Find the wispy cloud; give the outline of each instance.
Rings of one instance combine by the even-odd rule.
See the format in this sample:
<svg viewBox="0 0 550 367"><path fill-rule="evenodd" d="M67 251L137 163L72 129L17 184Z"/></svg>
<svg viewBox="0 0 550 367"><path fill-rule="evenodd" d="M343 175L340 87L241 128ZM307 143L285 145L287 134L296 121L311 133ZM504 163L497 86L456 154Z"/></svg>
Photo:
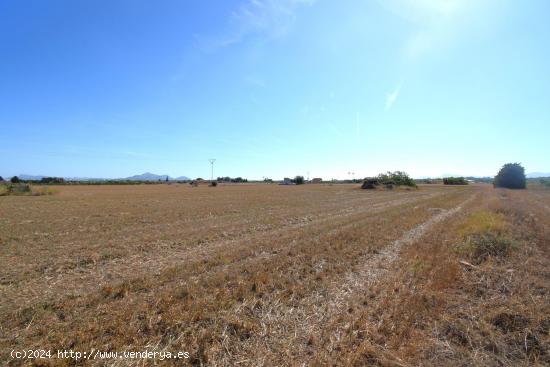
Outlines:
<svg viewBox="0 0 550 367"><path fill-rule="evenodd" d="M386 102L385 109L386 111L390 110L397 99L399 95L401 89L401 85L399 85L393 92L389 93L387 93L386 98Z"/></svg>
<svg viewBox="0 0 550 367"><path fill-rule="evenodd" d="M314 4L316 0L246 0L232 12L228 21L228 28L224 35L217 35L210 38L198 37L204 50L209 51L213 51L239 43L252 36L262 37L266 39L274 39L284 36L289 33L297 18L297 12L299 7Z"/></svg>

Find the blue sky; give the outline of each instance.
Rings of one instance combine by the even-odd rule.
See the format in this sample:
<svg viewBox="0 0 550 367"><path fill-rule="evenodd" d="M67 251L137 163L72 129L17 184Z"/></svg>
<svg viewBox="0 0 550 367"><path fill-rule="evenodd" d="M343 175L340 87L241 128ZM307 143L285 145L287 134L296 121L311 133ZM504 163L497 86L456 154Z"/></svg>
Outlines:
<svg viewBox="0 0 550 367"><path fill-rule="evenodd" d="M217 158L215 174L253 178L307 175L326 178L345 178L351 170L359 177L390 170L405 170L415 177L448 174L494 175L505 162L522 162L528 172L549 170L550 142L550 2L543 0L401 0L373 1L285 0L197 1L85 0L4 0L0 4L0 175L9 176L22 173L63 176L122 177L147 171L174 176L210 177L208 158Z"/></svg>

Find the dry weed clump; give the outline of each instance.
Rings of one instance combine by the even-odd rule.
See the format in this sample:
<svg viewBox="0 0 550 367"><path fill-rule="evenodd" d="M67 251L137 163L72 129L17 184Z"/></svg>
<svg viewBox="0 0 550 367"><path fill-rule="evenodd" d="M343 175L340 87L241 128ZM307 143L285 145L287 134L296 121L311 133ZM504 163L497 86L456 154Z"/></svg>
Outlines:
<svg viewBox="0 0 550 367"><path fill-rule="evenodd" d="M518 247L517 243L507 237L496 235L487 231L486 233L478 233L468 236L466 243L459 247L459 252L467 255L474 263L478 264L486 260L490 257L498 258L507 257L513 249Z"/></svg>
<svg viewBox="0 0 550 367"><path fill-rule="evenodd" d="M17 195L28 195L32 193L31 187L29 184L21 183L9 183L5 184L1 184L0 187L0 196Z"/></svg>
<svg viewBox="0 0 550 367"><path fill-rule="evenodd" d="M34 196L42 196L53 195L58 193L58 190L48 187L43 186L37 187L33 186L31 189L31 194Z"/></svg>
<svg viewBox="0 0 550 367"><path fill-rule="evenodd" d="M463 224L459 231L462 235L464 241L455 248L458 254L467 256L473 263L478 264L492 257L496 259L508 256L518 245L516 241L510 237L511 235L509 227L504 214L487 209L483 209L472 213Z"/></svg>

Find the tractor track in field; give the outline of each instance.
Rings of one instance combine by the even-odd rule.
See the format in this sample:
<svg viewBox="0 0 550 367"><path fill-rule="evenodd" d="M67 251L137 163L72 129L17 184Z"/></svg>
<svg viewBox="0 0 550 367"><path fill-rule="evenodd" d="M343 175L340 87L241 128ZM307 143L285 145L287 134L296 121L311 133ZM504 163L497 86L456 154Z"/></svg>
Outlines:
<svg viewBox="0 0 550 367"><path fill-rule="evenodd" d="M273 300L274 307L270 312L263 315L264 330L270 330L261 335L265 345L276 345L276 340L283 340L288 339L289 331L283 327L279 330L278 325L294 324L293 339L288 342L293 353L307 353L305 347L310 336L319 335L324 325L332 320L336 320L339 313L345 312L348 298L354 294L364 293L374 286L379 279L391 269L391 265L396 261L402 248L413 244L420 239L435 225L455 215L476 198L477 194L474 193L460 204L450 209L442 210L423 223L406 232L399 238L383 248L377 253L363 256L359 270L349 272L337 280L326 291L313 293L300 301L300 306L290 308ZM250 360L262 361L261 355ZM338 340L343 335L334 335L334 340ZM227 359L222 365L232 363ZM247 352L254 355L254 349Z"/></svg>

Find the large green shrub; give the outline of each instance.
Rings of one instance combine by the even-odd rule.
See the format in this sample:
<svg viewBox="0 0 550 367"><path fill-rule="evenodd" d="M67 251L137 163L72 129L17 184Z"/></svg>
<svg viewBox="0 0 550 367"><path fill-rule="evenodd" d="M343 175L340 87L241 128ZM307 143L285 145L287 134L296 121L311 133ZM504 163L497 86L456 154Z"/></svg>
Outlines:
<svg viewBox="0 0 550 367"><path fill-rule="evenodd" d="M414 180L408 176L408 174L402 171L388 172L380 174L376 177L367 178L363 181L362 188L365 189L372 189L379 185L383 185L388 188L392 188L395 186L404 186L415 187L417 186Z"/></svg>
<svg viewBox="0 0 550 367"><path fill-rule="evenodd" d="M498 187L514 189L526 189L526 179L524 167L523 167L518 163L508 163L503 166L497 175L494 180L494 186Z"/></svg>
<svg viewBox="0 0 550 367"><path fill-rule="evenodd" d="M408 176L408 174L402 171L397 171L393 172L388 172L385 174L380 174L378 177L382 184L387 185L405 186L416 187L416 184L414 180Z"/></svg>
<svg viewBox="0 0 550 367"><path fill-rule="evenodd" d="M447 177L443 179L443 183L446 185L468 185L468 181L463 177Z"/></svg>

